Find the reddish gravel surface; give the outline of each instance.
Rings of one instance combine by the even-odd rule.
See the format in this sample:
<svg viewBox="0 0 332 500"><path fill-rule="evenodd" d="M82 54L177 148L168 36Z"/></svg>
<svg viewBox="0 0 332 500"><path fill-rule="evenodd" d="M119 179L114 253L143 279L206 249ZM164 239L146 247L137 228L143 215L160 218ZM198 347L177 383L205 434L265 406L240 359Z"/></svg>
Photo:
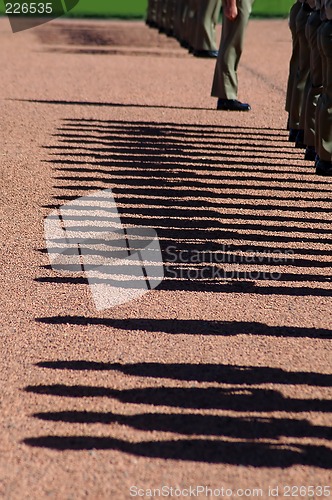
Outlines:
<svg viewBox="0 0 332 500"><path fill-rule="evenodd" d="M253 112L241 114L214 111L216 101L209 96L215 61L194 59L173 41L135 22L56 21L42 27L13 35L6 19L0 20L1 57L1 126L2 272L0 497L7 499L130 499L130 487L155 488L165 485L182 488L198 485L236 489L262 488L262 498L268 498L268 488L279 486L279 498L283 498L283 485L327 485L331 483L331 346L331 180L314 176L313 167L286 140L284 102L291 39L286 21L251 21L240 71L240 98L251 103ZM163 284L140 299L101 313L95 310L86 280L51 271L45 251L43 220L53 208L74 197L112 187L125 225L153 227L157 230L167 265L169 245L186 251L224 252L231 260L216 265L221 275L199 280L199 266L169 262Z"/></svg>

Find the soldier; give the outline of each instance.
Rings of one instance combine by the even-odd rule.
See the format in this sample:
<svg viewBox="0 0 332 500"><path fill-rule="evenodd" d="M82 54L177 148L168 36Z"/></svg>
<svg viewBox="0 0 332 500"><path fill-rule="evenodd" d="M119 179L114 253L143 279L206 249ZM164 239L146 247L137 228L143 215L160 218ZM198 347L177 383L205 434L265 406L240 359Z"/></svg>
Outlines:
<svg viewBox="0 0 332 500"><path fill-rule="evenodd" d="M217 59L213 82L211 96L218 97L217 110L244 111L249 111L251 108L249 104L241 102L237 100L238 86L237 70L243 48L245 30L248 22L254 0L223 0L223 18L222 33L219 50L219 54Z"/></svg>
<svg viewBox="0 0 332 500"><path fill-rule="evenodd" d="M331 45L332 35L332 0L325 0L324 3L327 21L323 23L318 33L318 46L322 57L323 77L323 91L317 106L316 123L316 150L319 158L316 164L316 174L322 176L332 176L332 49Z"/></svg>

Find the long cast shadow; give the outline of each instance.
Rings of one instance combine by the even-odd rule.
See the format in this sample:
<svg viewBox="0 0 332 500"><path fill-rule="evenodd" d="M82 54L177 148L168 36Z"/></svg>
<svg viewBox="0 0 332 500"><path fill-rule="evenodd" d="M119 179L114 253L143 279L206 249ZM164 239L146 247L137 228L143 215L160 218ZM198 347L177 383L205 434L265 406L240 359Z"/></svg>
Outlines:
<svg viewBox="0 0 332 500"><path fill-rule="evenodd" d="M55 384L53 385L43 385L27 386L24 391L36 394L72 398L99 398L103 397L115 399L124 403L140 405L165 406L180 408L229 410L241 412L263 412L284 411L296 413L305 412L316 412L327 413L332 412L332 401L325 399L314 399L286 398L278 391L273 390L235 387L226 389L217 387L199 388L174 388L170 387L164 388L149 387L142 389L127 389L121 390L98 386L92 386Z"/></svg>
<svg viewBox="0 0 332 500"><path fill-rule="evenodd" d="M302 465L318 467L324 469L329 469L332 461L332 450L326 447L317 445L281 444L216 441L204 439L194 439L163 441L146 441L135 443L107 437L87 436L43 436L45 437L29 438L25 439L24 443L30 446L41 448L47 448L61 451L68 450L115 450L141 457L157 458L180 461L187 461L249 466L256 467L283 468L295 465Z"/></svg>
<svg viewBox="0 0 332 500"><path fill-rule="evenodd" d="M247 386L261 384L306 385L320 387L332 387L332 375L313 372L300 372L288 371L278 368L251 366L228 365L216 364L180 364L174 363L170 364L154 363L135 363L131 364L109 363L98 362L79 360L73 360L69 361L47 361L36 363L37 367L56 370L91 371L118 371L131 376L150 378L162 378L186 381L207 382L212 382Z"/></svg>
<svg viewBox="0 0 332 500"><path fill-rule="evenodd" d="M40 323L59 325L63 324L84 325L98 325L105 326L126 331L136 331L159 332L177 335L218 335L223 336L246 335L257 335L279 337L319 338L328 339L332 339L332 329L289 326L271 326L257 322L214 321L202 320L154 319L138 318L115 319L109 318L76 316L55 316L51 317L40 317L35 320Z"/></svg>
<svg viewBox="0 0 332 500"><path fill-rule="evenodd" d="M99 423L109 425L114 423L138 430L148 431L171 432L175 434L192 435L220 436L241 439L270 439L277 440L281 437L290 437L301 438L310 437L332 440L332 428L325 426L314 426L308 420L284 418L253 418L190 414L143 413L131 415L115 414L111 412L70 411L53 412L35 413L34 417L44 421L71 423L92 424Z"/></svg>

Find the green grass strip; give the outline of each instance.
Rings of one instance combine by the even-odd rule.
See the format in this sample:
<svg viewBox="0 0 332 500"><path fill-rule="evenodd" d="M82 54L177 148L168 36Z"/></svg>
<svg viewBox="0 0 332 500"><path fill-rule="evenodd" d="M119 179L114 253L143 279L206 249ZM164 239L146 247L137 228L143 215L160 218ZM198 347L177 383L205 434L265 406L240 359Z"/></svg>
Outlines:
<svg viewBox="0 0 332 500"><path fill-rule="evenodd" d="M147 6L147 0L80 0L78 4L73 10L67 14L71 17L92 17L111 18L134 19L140 19L144 18ZM253 11L253 16L266 17L286 17L294 0L255 0ZM0 3L0 14L5 14L5 9L4 4L9 2L2 0ZM30 3L34 0L18 0L21 5L23 2ZM40 2L47 3L48 0L36 0L36 3ZM17 3L14 0L9 3Z"/></svg>

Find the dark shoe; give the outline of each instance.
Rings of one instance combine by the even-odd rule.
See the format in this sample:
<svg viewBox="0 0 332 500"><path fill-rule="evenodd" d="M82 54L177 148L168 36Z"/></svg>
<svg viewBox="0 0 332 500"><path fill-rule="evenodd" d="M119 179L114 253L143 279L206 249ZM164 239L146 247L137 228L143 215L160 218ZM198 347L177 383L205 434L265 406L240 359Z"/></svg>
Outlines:
<svg viewBox="0 0 332 500"><path fill-rule="evenodd" d="M299 129L297 134L295 143L295 147L301 149L305 149L306 147L306 145L304 143L304 130L300 129Z"/></svg>
<svg viewBox="0 0 332 500"><path fill-rule="evenodd" d="M315 148L314 146L307 146L306 149L304 159L308 161L315 161L316 157L316 153Z"/></svg>
<svg viewBox="0 0 332 500"><path fill-rule="evenodd" d="M181 46L182 47L186 49L189 49L190 47L189 43L186 41L184 40L182 40L179 42Z"/></svg>
<svg viewBox="0 0 332 500"><path fill-rule="evenodd" d="M332 162L322 160L318 160L316 164L316 174L322 176L332 176Z"/></svg>
<svg viewBox="0 0 332 500"><path fill-rule="evenodd" d="M292 129L292 127L289 131L289 135L288 140L290 142L294 142L295 144L297 136L298 132L298 130L296 129Z"/></svg>
<svg viewBox="0 0 332 500"><path fill-rule="evenodd" d="M157 27L157 23L151 20L146 20L146 25L150 27L151 28L155 28Z"/></svg>
<svg viewBox="0 0 332 500"><path fill-rule="evenodd" d="M218 56L218 50L194 50L193 54L195 57L206 58L217 58Z"/></svg>
<svg viewBox="0 0 332 500"><path fill-rule="evenodd" d="M240 102L240 101L232 99L223 99L219 98L217 104L217 110L238 111L247 111L251 110L251 106L249 104Z"/></svg>

